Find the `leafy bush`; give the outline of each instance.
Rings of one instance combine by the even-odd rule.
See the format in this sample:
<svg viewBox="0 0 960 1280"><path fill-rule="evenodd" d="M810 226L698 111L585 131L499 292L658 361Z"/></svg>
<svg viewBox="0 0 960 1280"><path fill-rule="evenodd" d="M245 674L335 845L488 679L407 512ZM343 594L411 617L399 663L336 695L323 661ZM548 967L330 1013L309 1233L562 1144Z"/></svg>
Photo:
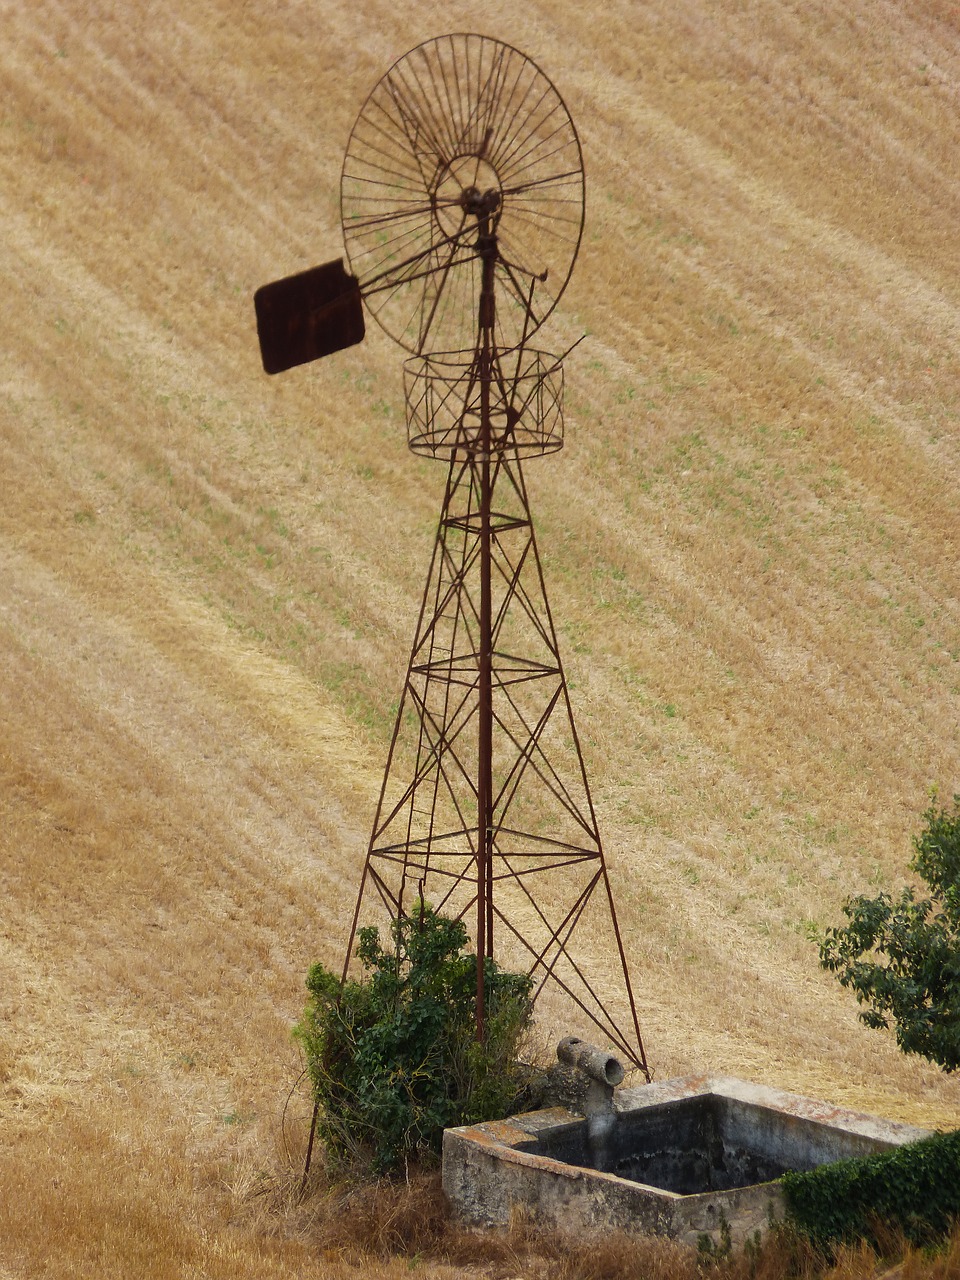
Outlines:
<svg viewBox="0 0 960 1280"><path fill-rule="evenodd" d="M321 964L313 965L306 982L311 997L295 1033L304 1047L319 1111L318 1132L332 1158L353 1162L368 1161L376 1172L388 1172L412 1155L439 1151L443 1128L505 1116L515 1109L525 1081L517 1054L530 1021L532 978L503 971L490 959L485 966L485 1037L481 1043L475 1036L476 956L463 953L468 934L462 922L441 917L424 904L415 916L402 917L391 925L392 949L383 948L377 928L361 929L357 951L366 976L344 984Z"/></svg>
<svg viewBox="0 0 960 1280"><path fill-rule="evenodd" d="M781 1179L790 1220L821 1249L862 1239L876 1248L879 1223L885 1234L895 1227L914 1245L927 1245L945 1237L960 1214L960 1131L933 1136L886 1153L823 1165L809 1172L785 1174Z"/></svg>
<svg viewBox="0 0 960 1280"><path fill-rule="evenodd" d="M848 925L827 930L820 946L821 966L838 974L840 983L854 990L858 1003L869 1006L858 1016L870 1028L888 1028L893 1023L900 1048L906 1053L917 1053L950 1073L960 1068L960 796L955 796L953 812L937 808L935 796L925 815L926 826L914 842L915 855L910 864L931 889L933 896L917 900L912 889L904 889L898 903L885 893L873 899L862 896L849 900L843 909Z"/></svg>

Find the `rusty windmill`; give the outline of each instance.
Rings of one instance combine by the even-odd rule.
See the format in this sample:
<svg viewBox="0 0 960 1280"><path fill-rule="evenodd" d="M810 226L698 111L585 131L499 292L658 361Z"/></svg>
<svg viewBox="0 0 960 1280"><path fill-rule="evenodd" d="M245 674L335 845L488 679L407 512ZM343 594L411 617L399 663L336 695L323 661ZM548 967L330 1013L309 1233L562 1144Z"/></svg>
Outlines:
<svg viewBox="0 0 960 1280"><path fill-rule="evenodd" d="M477 1032L484 1021L484 957L496 957L533 973L537 995L548 981L558 985L623 1054L648 1076L633 993L534 531L521 463L563 447L562 360L529 345L566 287L579 247L585 212L580 141L561 96L541 70L515 48L484 36L456 33L423 43L398 60L369 94L351 134L342 171L341 208L349 274L340 260L259 289L256 304L264 367L272 373L352 345L364 336L363 305L409 354L404 371L410 449L447 463L447 479L434 547L343 965L345 977L359 924L372 912L398 917L426 895L436 909L465 919L477 941ZM607 940L620 976L628 1024L614 1014L577 957L576 942L586 930Z"/></svg>

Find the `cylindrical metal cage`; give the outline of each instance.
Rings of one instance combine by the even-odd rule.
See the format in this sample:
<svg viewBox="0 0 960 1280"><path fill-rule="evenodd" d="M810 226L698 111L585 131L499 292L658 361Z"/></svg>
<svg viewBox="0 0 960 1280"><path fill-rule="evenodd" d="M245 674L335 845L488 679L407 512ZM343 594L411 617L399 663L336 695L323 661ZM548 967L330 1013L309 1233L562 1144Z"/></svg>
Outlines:
<svg viewBox="0 0 960 1280"><path fill-rule="evenodd" d="M481 420L483 385L475 352L464 351L416 357L404 363L404 372L409 448L417 454L449 460L478 454L481 447ZM529 458L559 451L563 443L563 368L556 356L538 350L526 349L495 358L489 383L491 452Z"/></svg>

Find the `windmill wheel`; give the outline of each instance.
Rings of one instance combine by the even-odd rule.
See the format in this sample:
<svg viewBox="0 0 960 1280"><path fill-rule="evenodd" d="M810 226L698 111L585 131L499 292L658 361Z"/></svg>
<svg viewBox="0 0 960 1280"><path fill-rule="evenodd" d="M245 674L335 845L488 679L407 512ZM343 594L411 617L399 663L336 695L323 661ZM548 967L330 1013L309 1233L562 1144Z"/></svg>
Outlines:
<svg viewBox="0 0 960 1280"><path fill-rule="evenodd" d="M494 39L472 34L454 34L423 43L399 59L374 88L360 112L349 141L342 173L341 210L347 255L369 310L388 334L413 354L472 349L476 341L482 266L480 235L495 237L496 344L503 351L521 346L551 313L569 278L582 235L584 211L583 167L579 138L562 99L546 75L519 51Z"/></svg>

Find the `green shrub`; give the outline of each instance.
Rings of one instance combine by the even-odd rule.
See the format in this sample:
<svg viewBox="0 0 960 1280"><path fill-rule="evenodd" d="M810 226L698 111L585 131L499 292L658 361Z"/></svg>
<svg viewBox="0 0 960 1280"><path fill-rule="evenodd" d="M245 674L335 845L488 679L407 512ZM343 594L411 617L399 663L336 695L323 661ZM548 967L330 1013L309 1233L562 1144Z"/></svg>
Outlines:
<svg viewBox="0 0 960 1280"><path fill-rule="evenodd" d="M383 948L376 928L361 929L357 951L366 975L344 984L321 964L313 965L306 982L311 997L295 1033L304 1047L319 1113L318 1132L332 1159L370 1164L375 1172L388 1172L410 1157L439 1151L443 1128L505 1116L515 1109L525 1083L518 1053L530 1020L532 978L507 972L488 959L485 970L485 1037L481 1043L475 1036L476 957L464 953L468 932L461 921L444 918L425 905L413 916L402 917L391 925L392 949Z"/></svg>
<svg viewBox="0 0 960 1280"><path fill-rule="evenodd" d="M897 1229L914 1245L928 1245L946 1236L960 1215L960 1131L936 1135L886 1153L823 1165L809 1172L784 1174L782 1181L789 1219L820 1248L863 1240L878 1248L877 1225Z"/></svg>
<svg viewBox="0 0 960 1280"><path fill-rule="evenodd" d="M924 816L926 825L915 841L911 866L931 888L931 896L917 899L912 888L904 888L898 901L883 893L875 898L857 896L842 907L848 924L827 930L820 945L820 965L837 974L841 984L852 989L864 1009L858 1016L869 1028L894 1028L901 1051L920 1055L950 1072L960 1069L960 796L955 797L952 811L937 807L936 796Z"/></svg>

